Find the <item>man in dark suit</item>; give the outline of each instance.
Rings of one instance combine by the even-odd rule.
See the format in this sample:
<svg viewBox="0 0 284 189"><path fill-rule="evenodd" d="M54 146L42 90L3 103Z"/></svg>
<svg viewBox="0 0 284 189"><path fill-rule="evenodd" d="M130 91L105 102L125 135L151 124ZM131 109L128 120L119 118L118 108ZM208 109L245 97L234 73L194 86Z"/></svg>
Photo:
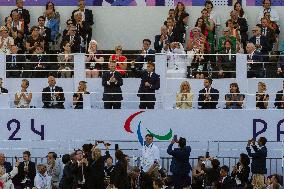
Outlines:
<svg viewBox="0 0 284 189"><path fill-rule="evenodd" d="M8 93L8 90L7 89L3 87L3 80L4 79L0 78L0 94L3 93Z"/></svg>
<svg viewBox="0 0 284 189"><path fill-rule="evenodd" d="M191 150L191 146L186 146L186 139L181 137L178 141L172 140L170 145L168 146L167 153L173 157L171 162L170 171L171 171L173 175L174 189L181 189L186 186L187 186L187 182L189 179L188 173L189 175L191 168L191 166L189 162L189 158ZM176 143L177 141L179 148L172 149L174 143Z"/></svg>
<svg viewBox="0 0 284 189"><path fill-rule="evenodd" d="M67 35L65 36L63 36L63 38L60 47L61 45L61 49L62 48L65 41L66 41L70 44L71 48L71 53L80 53L81 51L81 40L80 36L76 33L77 31L76 26L71 26L68 31Z"/></svg>
<svg viewBox="0 0 284 189"><path fill-rule="evenodd" d="M42 101L44 104L43 108L51 108L60 109L64 109L64 103L65 99L62 87L56 86L56 81L54 77L53 76L49 76L48 78L48 82L49 86L43 89L42 94Z"/></svg>
<svg viewBox="0 0 284 189"><path fill-rule="evenodd" d="M12 12L15 11L19 13L20 15L20 19L23 19L24 20L25 32L25 33L28 32L28 26L30 23L30 15L29 11L23 8L24 4L24 1L22 0L16 0L16 4L17 8L11 11L10 17L11 15L12 17Z"/></svg>
<svg viewBox="0 0 284 189"><path fill-rule="evenodd" d="M247 68L247 77L250 78L260 78L264 77L264 66L262 60L262 54L258 51L257 51L255 46L253 43L249 42L246 47L247 53L248 54L247 61L248 61Z"/></svg>
<svg viewBox="0 0 284 189"><path fill-rule="evenodd" d="M261 21L261 33L263 37L264 35L267 39L269 44L270 44L271 48L272 48L274 43L276 42L276 38L275 31L273 29L269 28L269 26L267 18L262 18Z"/></svg>
<svg viewBox="0 0 284 189"><path fill-rule="evenodd" d="M21 75L22 70L23 66L23 63L26 62L25 56L21 55L18 55L18 49L17 45L12 45L11 48L11 54L7 55L6 56L6 70L19 70L17 71L7 71L6 73L6 77L9 78L19 78Z"/></svg>
<svg viewBox="0 0 284 189"><path fill-rule="evenodd" d="M171 41L170 37L168 35L168 31L167 27L163 25L161 28L161 33L160 35L156 35L155 37L154 48L157 53L161 53L162 48L163 50L164 44L165 46L167 42Z"/></svg>
<svg viewBox="0 0 284 189"><path fill-rule="evenodd" d="M276 95L275 102L274 104L277 109L284 109L284 79L283 82L283 89L277 92Z"/></svg>
<svg viewBox="0 0 284 189"><path fill-rule="evenodd" d="M135 63L135 67L136 69L141 71L143 68L144 62L146 62L150 61L155 62L155 51L151 49L150 50L151 40L147 39L144 39L143 42L143 46L141 51L141 55L137 56L136 61L136 62L140 62L136 64Z"/></svg>
<svg viewBox="0 0 284 189"><path fill-rule="evenodd" d="M141 83L138 92L137 96L140 97L140 103L139 108L142 109L154 109L156 100L155 93L156 90L159 90L160 86L160 76L154 72L155 66L155 65L150 59L147 63L147 69L148 70L144 71L135 70L135 64L133 61L131 65L132 70L136 73L137 77L138 75L141 79Z"/></svg>
<svg viewBox="0 0 284 189"><path fill-rule="evenodd" d="M217 183L217 188L224 189L232 189L236 187L236 183L235 179L230 176L229 173L229 167L225 165L221 167L220 172L220 179L218 185Z"/></svg>
<svg viewBox="0 0 284 189"><path fill-rule="evenodd" d="M109 66L110 71L103 73L102 80L102 84L104 88L104 92L103 96L104 106L105 109L120 109L121 107L121 100L123 99L122 94L121 86L123 85L123 80L121 74L117 71L115 71L116 66L116 62L114 61L110 61ZM117 94L112 94L115 93Z"/></svg>
<svg viewBox="0 0 284 189"><path fill-rule="evenodd" d="M204 81L204 87L206 87L199 91L198 104L199 105L201 109L216 109L216 107L218 103L219 96L219 92L218 90L211 87L212 83L213 80L210 78L205 78Z"/></svg>
<svg viewBox="0 0 284 189"><path fill-rule="evenodd" d="M267 174L266 161L267 153L267 149L265 145L267 141L268 140L264 137L260 137L258 141L258 148L255 144L255 140L254 139L248 140L248 143L246 149L249 156L250 157L252 158L251 166L251 170L252 174L263 174L261 175ZM251 146L254 151L254 153L251 152Z"/></svg>
<svg viewBox="0 0 284 189"><path fill-rule="evenodd" d="M41 45L37 45L35 49L34 53L30 58L30 62L33 64L27 64L30 66L29 69L35 70L31 75L36 78L45 78L49 75L47 71L50 67L50 64L46 62L48 62L48 56L43 54L44 52L44 51Z"/></svg>
<svg viewBox="0 0 284 189"><path fill-rule="evenodd" d="M2 169L3 171L3 168L5 173L7 173L11 172L13 168L12 167L11 163L10 162L6 162L5 159L5 155L2 153L0 153L0 169Z"/></svg>
<svg viewBox="0 0 284 189"><path fill-rule="evenodd" d="M254 44L256 48L256 50L260 51L262 54L267 55L270 50L271 52L272 48L272 44L270 45L266 37L262 35L261 34L261 28L257 26L253 27L252 31L253 35L254 36L250 38L249 41L250 42Z"/></svg>
<svg viewBox="0 0 284 189"><path fill-rule="evenodd" d="M13 182L15 185L16 186L20 186L21 188L25 188L27 187L32 188L34 185L34 179L36 175L36 167L34 162L30 161L30 159L31 153L28 151L24 151L23 154L23 162L20 163L18 167L18 174L13 178Z"/></svg>
<svg viewBox="0 0 284 189"><path fill-rule="evenodd" d="M218 62L218 72L219 70L218 77L221 78L235 78L236 76L236 56L234 55L235 53L232 49L232 44L230 40L226 40L228 41L225 41L225 49L224 49L219 53L222 54L217 56Z"/></svg>
<svg viewBox="0 0 284 189"><path fill-rule="evenodd" d="M45 17L41 16L38 19L38 27L40 36L44 39L44 48L45 52L49 52L50 48L49 50L49 44L51 41L51 29L45 26Z"/></svg>

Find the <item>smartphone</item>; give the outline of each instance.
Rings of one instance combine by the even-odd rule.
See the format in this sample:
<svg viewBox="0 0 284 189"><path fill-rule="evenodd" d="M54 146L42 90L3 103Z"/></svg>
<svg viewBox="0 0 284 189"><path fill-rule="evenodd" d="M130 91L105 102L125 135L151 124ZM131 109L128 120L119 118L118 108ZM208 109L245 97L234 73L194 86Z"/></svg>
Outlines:
<svg viewBox="0 0 284 189"><path fill-rule="evenodd" d="M117 144L115 144L115 150L118 150L119 149L119 145Z"/></svg>
<svg viewBox="0 0 284 189"><path fill-rule="evenodd" d="M104 141L102 141L98 140L97 143L104 143Z"/></svg>
<svg viewBox="0 0 284 189"><path fill-rule="evenodd" d="M174 135L173 139L176 143L177 141L177 135Z"/></svg>
<svg viewBox="0 0 284 189"><path fill-rule="evenodd" d="M109 143L104 144L107 146L111 146L111 144Z"/></svg>
<svg viewBox="0 0 284 189"><path fill-rule="evenodd" d="M14 157L17 162L18 158L18 157L16 156Z"/></svg>
<svg viewBox="0 0 284 189"><path fill-rule="evenodd" d="M208 158L210 157L209 152L206 152L206 153L205 157Z"/></svg>

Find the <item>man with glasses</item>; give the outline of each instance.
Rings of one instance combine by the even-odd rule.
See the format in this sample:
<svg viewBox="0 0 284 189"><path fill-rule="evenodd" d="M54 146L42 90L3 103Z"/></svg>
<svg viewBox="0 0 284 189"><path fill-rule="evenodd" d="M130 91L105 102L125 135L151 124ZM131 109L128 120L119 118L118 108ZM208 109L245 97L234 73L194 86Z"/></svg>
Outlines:
<svg viewBox="0 0 284 189"><path fill-rule="evenodd" d="M269 43L266 37L262 35L261 34L261 28L257 26L256 26L254 27L253 27L252 31L253 35L254 36L249 39L249 42L253 43L255 46L257 51L261 52L263 54L268 54L268 52L272 50L272 45L269 45Z"/></svg>
<svg viewBox="0 0 284 189"><path fill-rule="evenodd" d="M8 90L7 89L3 87L3 80L4 79L0 78L0 94L4 93L8 93Z"/></svg>
<svg viewBox="0 0 284 189"><path fill-rule="evenodd" d="M279 14L276 10L271 8L272 4L271 0L263 0L262 4L263 6L261 10L259 12L257 20L257 23L260 23L261 22L261 18L263 18L265 12L269 12L271 16L270 15L270 20L276 22L277 25L281 24L280 23L280 19Z"/></svg>
<svg viewBox="0 0 284 189"><path fill-rule="evenodd" d="M236 37L232 36L229 28L227 27L225 28L224 28L223 32L223 36L222 36L219 38L218 49L219 52L224 51L222 50L226 49L225 44L226 41L230 41L231 43L231 48L233 52L236 52Z"/></svg>

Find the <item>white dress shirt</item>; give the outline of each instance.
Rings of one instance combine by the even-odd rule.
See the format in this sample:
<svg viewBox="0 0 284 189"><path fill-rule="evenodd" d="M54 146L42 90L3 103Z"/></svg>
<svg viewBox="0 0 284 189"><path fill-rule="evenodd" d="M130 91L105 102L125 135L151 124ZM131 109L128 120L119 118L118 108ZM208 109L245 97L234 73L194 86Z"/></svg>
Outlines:
<svg viewBox="0 0 284 189"><path fill-rule="evenodd" d="M142 148L142 160L141 165L143 169L144 172L147 172L152 165L154 164L155 160L159 162L160 160L160 153L158 147L152 143L149 145L144 145Z"/></svg>
<svg viewBox="0 0 284 189"><path fill-rule="evenodd" d="M45 173L46 174L42 175L39 173L37 173L35 178L34 180L34 184L37 189L51 189L51 177L49 176Z"/></svg>

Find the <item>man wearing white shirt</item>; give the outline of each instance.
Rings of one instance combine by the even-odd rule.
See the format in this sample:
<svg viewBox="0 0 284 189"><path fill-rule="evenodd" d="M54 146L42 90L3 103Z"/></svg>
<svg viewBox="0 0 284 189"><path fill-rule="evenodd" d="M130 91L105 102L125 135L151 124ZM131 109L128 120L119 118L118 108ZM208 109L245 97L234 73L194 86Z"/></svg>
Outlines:
<svg viewBox="0 0 284 189"><path fill-rule="evenodd" d="M257 23L261 23L261 18L263 18L265 12L269 12L270 14L270 20L276 22L276 23L279 27L280 22L280 18L278 12L274 9L271 8L272 3L271 0L263 0L263 7L259 12L257 20Z"/></svg>
<svg viewBox="0 0 284 189"><path fill-rule="evenodd" d="M153 144L153 136L151 134L147 134L145 137L145 141L146 139L144 146L142 148L142 164L141 162L142 170L145 172L147 172L154 163L159 163L160 159L160 154L159 150L157 146Z"/></svg>
<svg viewBox="0 0 284 189"><path fill-rule="evenodd" d="M34 183L35 187L38 189L49 189L53 188L51 186L51 177L47 175L46 170L47 172L47 168L46 165L42 164L40 164L37 166L38 172L35 178Z"/></svg>

